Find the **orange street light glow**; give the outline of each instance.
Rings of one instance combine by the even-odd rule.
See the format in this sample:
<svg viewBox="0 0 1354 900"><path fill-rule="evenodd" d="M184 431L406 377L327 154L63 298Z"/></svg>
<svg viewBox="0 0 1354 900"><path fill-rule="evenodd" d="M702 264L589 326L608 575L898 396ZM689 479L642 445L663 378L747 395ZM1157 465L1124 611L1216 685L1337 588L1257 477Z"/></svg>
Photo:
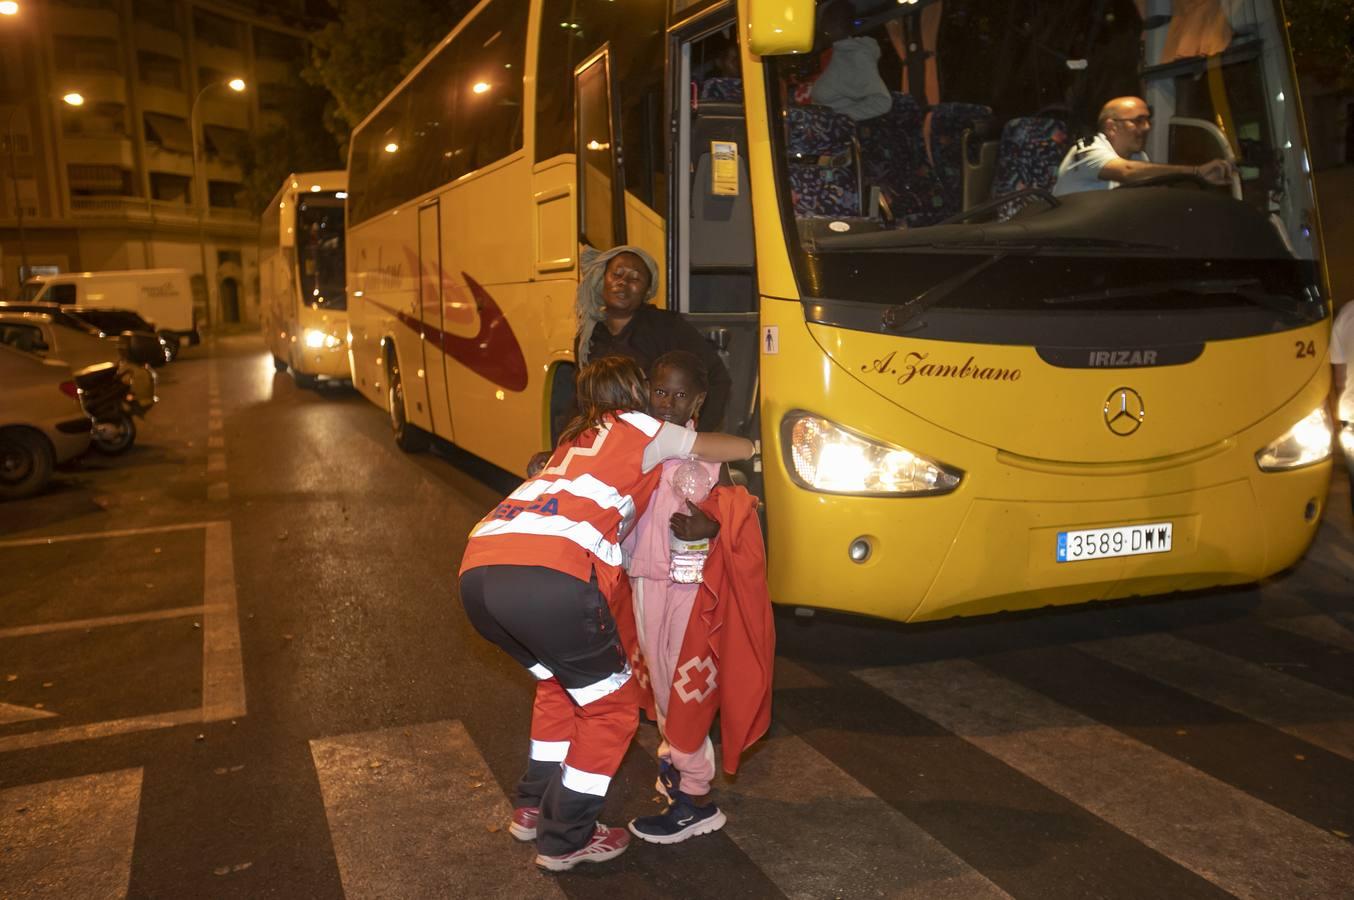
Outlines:
<svg viewBox="0 0 1354 900"><path fill-rule="evenodd" d="M62 99L67 104L74 107L78 107L84 105L85 99L82 94L73 91L65 94Z"/></svg>

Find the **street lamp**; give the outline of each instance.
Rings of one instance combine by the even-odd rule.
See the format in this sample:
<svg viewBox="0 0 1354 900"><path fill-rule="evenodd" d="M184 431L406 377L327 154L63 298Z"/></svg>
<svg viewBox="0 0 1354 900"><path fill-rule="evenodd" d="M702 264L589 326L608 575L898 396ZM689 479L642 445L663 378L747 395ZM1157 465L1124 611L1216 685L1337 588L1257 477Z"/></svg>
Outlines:
<svg viewBox="0 0 1354 900"><path fill-rule="evenodd" d="M212 82L202 87L195 97L190 110L190 125L193 143L193 175L195 196L198 200L198 230L200 257L206 304L206 323L209 328L212 324L211 282L208 275L207 254L205 244L205 217L209 199L206 187L206 181L201 172L200 159L202 151L198 110L200 102L209 91L219 88L226 88L238 94L246 91L247 85L243 78L235 77L223 82Z"/></svg>
<svg viewBox="0 0 1354 900"><path fill-rule="evenodd" d="M62 100L68 105L74 107L79 107L84 105L85 99L83 95L75 91L71 91L62 96Z"/></svg>

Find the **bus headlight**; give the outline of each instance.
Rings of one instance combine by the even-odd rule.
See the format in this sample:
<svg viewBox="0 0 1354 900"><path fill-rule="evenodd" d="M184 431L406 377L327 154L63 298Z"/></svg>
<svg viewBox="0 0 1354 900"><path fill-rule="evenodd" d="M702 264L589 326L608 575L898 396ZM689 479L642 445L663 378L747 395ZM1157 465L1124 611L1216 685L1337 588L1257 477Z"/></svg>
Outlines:
<svg viewBox="0 0 1354 900"><path fill-rule="evenodd" d="M1256 461L1261 470L1270 472L1295 469L1323 461L1331 456L1333 431L1331 419L1327 409L1323 405L1314 410L1266 447L1256 453Z"/></svg>
<svg viewBox="0 0 1354 900"><path fill-rule="evenodd" d="M819 416L800 411L789 414L782 423L782 439L788 470L793 480L802 487L825 493L902 496L945 493L957 487L964 473L901 447L861 436Z"/></svg>
<svg viewBox="0 0 1354 900"><path fill-rule="evenodd" d="M307 347L313 349L325 348L331 350L343 345L342 339L317 329L305 329L304 340Z"/></svg>

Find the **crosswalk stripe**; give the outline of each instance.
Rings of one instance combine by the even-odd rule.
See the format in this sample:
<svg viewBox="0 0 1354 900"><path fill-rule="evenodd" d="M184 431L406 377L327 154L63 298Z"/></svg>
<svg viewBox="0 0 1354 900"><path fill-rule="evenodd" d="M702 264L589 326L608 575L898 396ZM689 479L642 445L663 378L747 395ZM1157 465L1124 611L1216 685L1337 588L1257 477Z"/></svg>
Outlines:
<svg viewBox="0 0 1354 900"><path fill-rule="evenodd" d="M1081 650L1113 664L1131 670L1269 726L1349 759L1354 759L1354 701L1325 688L1168 634L1145 634L1077 645Z"/></svg>
<svg viewBox="0 0 1354 900"><path fill-rule="evenodd" d="M1241 898L1322 898L1346 895L1349 872L1354 871L1354 848L1332 835L1058 703L963 659L855 672L862 680L1221 888Z"/></svg>
<svg viewBox="0 0 1354 900"><path fill-rule="evenodd" d="M563 896L558 887L536 872L531 861L535 848L517 845L505 829L512 810L466 730L459 721L446 721L312 740L311 748L344 891L348 898L501 896L547 898Z"/></svg>
<svg viewBox="0 0 1354 900"><path fill-rule="evenodd" d="M0 792L0 898L124 897L128 890L142 784L142 769L136 768L9 788Z"/></svg>
<svg viewBox="0 0 1354 900"><path fill-rule="evenodd" d="M1354 653L1354 630L1335 616L1319 614L1309 614L1297 617L1269 620L1266 624L1273 628L1285 631L1312 640Z"/></svg>
<svg viewBox="0 0 1354 900"><path fill-rule="evenodd" d="M880 896L924 900L991 900L1010 896L964 862L935 839L796 735L779 734L764 740L741 766L736 779L719 786L717 801L730 818L724 832L788 898Z"/></svg>

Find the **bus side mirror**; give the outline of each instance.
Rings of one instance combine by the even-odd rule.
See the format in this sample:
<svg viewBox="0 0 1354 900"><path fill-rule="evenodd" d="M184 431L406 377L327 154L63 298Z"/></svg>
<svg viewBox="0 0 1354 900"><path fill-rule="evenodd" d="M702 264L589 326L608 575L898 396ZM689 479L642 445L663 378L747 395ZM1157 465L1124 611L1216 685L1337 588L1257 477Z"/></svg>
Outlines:
<svg viewBox="0 0 1354 900"><path fill-rule="evenodd" d="M748 0L747 40L750 51L758 56L804 53L811 51L814 43L815 0Z"/></svg>

